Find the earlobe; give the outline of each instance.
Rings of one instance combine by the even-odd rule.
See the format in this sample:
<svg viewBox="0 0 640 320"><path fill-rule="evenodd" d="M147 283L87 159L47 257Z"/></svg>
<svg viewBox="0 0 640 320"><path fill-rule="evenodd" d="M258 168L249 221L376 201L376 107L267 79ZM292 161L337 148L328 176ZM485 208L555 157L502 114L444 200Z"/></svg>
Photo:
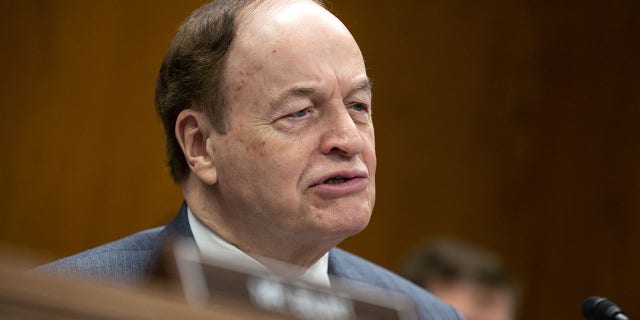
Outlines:
<svg viewBox="0 0 640 320"><path fill-rule="evenodd" d="M177 118L175 128L175 135L181 147L187 163L193 174L195 174L200 180L209 185L214 185L217 181L217 173L214 161L214 152L211 142L215 134L210 122L204 114L190 109L186 109L181 111Z"/></svg>

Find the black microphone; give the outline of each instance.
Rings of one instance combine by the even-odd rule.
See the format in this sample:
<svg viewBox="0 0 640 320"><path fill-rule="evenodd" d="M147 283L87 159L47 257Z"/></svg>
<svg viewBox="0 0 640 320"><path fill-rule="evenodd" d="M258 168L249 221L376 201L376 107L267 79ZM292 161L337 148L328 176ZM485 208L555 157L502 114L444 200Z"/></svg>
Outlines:
<svg viewBox="0 0 640 320"><path fill-rule="evenodd" d="M601 297L593 296L586 298L582 304L582 312L584 316L587 320L628 320L629 318L623 314L620 308L608 299Z"/></svg>

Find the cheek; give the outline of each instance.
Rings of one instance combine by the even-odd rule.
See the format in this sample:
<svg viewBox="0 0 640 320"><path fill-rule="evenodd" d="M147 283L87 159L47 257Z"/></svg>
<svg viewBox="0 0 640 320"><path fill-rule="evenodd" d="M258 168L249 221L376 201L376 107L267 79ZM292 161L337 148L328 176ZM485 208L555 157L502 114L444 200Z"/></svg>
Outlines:
<svg viewBox="0 0 640 320"><path fill-rule="evenodd" d="M250 142L252 143L245 144L245 152L250 156L246 158L248 159L262 159L267 157L268 153L266 149L266 141L262 139L257 139L257 140Z"/></svg>
<svg viewBox="0 0 640 320"><path fill-rule="evenodd" d="M256 177L263 175L264 167L255 164L265 162L260 158L264 156L264 151L261 147L260 141L255 141L247 134L236 128L237 131L223 135L216 148L217 156L213 159L218 168L220 177L228 183L233 185L241 183L251 185Z"/></svg>
<svg viewBox="0 0 640 320"><path fill-rule="evenodd" d="M377 159L375 149L375 141L373 131L368 134L364 135L365 147L363 153L364 160L368 167L370 176L371 175L374 177L377 163Z"/></svg>
<svg viewBox="0 0 640 320"><path fill-rule="evenodd" d="M302 150L298 144L298 140L294 141L280 137L273 136L268 138L257 139L248 144L245 149L246 154L244 155L245 159L250 159L254 166L257 174L265 179L269 179L269 184L280 184L276 187L283 187L283 184L288 184L295 183L302 170L303 170L306 159Z"/></svg>

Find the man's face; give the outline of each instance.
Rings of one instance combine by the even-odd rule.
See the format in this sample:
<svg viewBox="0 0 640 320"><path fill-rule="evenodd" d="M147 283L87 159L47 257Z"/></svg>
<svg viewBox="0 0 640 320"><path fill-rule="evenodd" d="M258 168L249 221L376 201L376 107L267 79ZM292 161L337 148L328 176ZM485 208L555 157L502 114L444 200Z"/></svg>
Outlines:
<svg viewBox="0 0 640 320"><path fill-rule="evenodd" d="M357 45L347 30L334 16L315 4L308 2L297 2L261 9L240 24L227 60L224 91L228 102L230 131L213 139L212 146L217 174L221 210L232 216L245 230L259 232L261 236L297 242L301 248L313 243L334 244L360 231L367 225L374 205L376 160L371 112L371 92L362 56Z"/></svg>

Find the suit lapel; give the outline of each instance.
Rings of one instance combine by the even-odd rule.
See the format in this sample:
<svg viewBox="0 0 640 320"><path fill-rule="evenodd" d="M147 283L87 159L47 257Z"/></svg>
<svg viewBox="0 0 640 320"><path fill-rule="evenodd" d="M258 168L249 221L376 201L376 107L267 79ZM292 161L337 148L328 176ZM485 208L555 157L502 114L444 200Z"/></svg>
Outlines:
<svg viewBox="0 0 640 320"><path fill-rule="evenodd" d="M168 265L174 264L172 263L173 257L168 251L172 241L181 238L194 239L193 234L189 225L188 218L187 204L184 201L178 213L173 220L162 229L158 235L152 253L148 269L148 273L151 277L158 278L166 278L169 274Z"/></svg>

